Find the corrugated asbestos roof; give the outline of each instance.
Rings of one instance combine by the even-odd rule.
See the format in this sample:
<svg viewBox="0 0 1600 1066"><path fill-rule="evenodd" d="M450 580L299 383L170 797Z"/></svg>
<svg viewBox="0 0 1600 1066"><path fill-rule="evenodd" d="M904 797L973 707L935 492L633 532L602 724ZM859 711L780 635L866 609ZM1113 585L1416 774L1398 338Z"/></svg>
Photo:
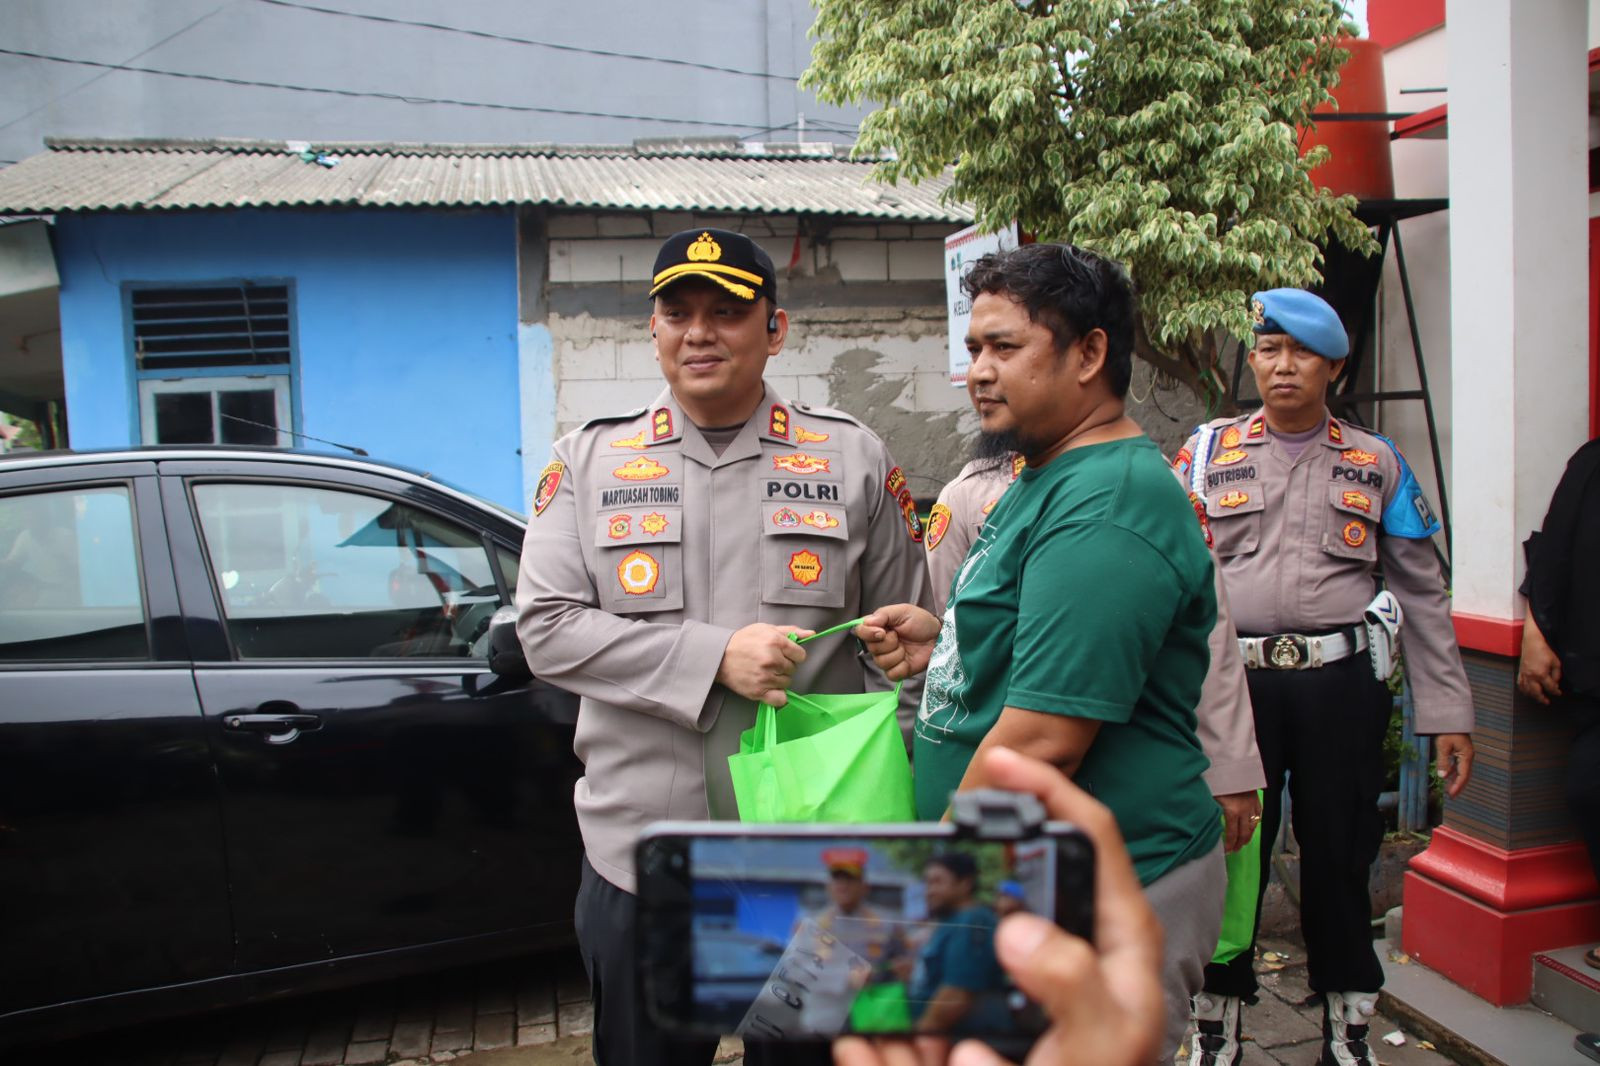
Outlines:
<svg viewBox="0 0 1600 1066"><path fill-rule="evenodd" d="M948 176L917 185L885 186L870 179L871 163L848 160L843 149L828 144L748 145L735 141L649 141L630 146L458 145L363 143L309 145L333 166L302 158L308 146L297 142L50 139L47 151L0 170L0 214L41 214L73 211L210 209L256 207L460 207L527 204L626 210L681 210L838 215L915 221L970 222L971 214L964 204L941 204Z"/></svg>

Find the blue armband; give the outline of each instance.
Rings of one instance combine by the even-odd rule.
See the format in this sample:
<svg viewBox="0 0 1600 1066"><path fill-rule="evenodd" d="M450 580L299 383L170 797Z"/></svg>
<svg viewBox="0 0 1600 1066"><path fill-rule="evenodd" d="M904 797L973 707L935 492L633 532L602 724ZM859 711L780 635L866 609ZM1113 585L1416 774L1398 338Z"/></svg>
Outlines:
<svg viewBox="0 0 1600 1066"><path fill-rule="evenodd" d="M1439 532L1441 527L1412 471L1398 448L1387 438L1377 434L1372 434L1389 446L1399 466L1399 481L1381 516L1381 526L1384 534L1409 539L1425 539Z"/></svg>

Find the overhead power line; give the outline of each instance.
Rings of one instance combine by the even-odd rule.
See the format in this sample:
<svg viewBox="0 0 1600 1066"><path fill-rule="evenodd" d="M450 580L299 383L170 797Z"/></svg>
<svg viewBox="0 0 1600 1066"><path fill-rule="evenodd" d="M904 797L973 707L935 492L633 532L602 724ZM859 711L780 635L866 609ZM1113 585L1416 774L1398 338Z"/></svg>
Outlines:
<svg viewBox="0 0 1600 1066"><path fill-rule="evenodd" d="M0 47L0 54L65 64L239 86L358 98L386 100L416 105L442 105L530 113L548 114L742 130L753 129L753 124L556 108L539 106L428 97L388 92L356 90L282 83L113 63Z"/></svg>
<svg viewBox="0 0 1600 1066"><path fill-rule="evenodd" d="M750 77L798 83L798 76L735 68L674 58L605 50L520 37L438 23L342 10L288 0L257 0L264 4L372 22L426 29L503 42L608 58L658 63Z"/></svg>

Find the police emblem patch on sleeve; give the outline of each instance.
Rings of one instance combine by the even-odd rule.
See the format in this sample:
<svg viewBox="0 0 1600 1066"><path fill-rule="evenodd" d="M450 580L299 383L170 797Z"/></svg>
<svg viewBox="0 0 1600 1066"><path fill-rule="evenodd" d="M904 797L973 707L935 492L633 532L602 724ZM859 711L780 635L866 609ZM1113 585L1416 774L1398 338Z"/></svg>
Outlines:
<svg viewBox="0 0 1600 1066"><path fill-rule="evenodd" d="M533 503L534 516L542 514L554 497L561 483L565 468L561 461L551 461L542 471L536 487L536 493Z"/></svg>
<svg viewBox="0 0 1600 1066"><path fill-rule="evenodd" d="M1187 478L1192 468L1193 460L1192 452L1187 448L1182 448L1177 454L1173 462L1173 467L1181 477Z"/></svg>
<svg viewBox="0 0 1600 1066"><path fill-rule="evenodd" d="M885 486L890 496L898 499L898 494L906 485L906 479L901 469L897 466L891 469L886 477Z"/></svg>
<svg viewBox="0 0 1600 1066"><path fill-rule="evenodd" d="M909 535L914 542L922 542L923 532L920 517L917 512L915 502L908 488L902 488L897 498Z"/></svg>
<svg viewBox="0 0 1600 1066"><path fill-rule="evenodd" d="M925 539L925 547L930 552L934 550L942 540L949 526L952 517L952 513L949 507L942 503L936 503L931 510L926 526Z"/></svg>

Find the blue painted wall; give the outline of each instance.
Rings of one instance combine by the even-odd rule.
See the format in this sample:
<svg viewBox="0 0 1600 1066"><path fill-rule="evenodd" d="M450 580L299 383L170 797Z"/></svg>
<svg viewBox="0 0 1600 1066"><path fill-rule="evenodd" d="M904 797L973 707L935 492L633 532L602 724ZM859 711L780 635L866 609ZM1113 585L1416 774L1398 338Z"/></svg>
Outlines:
<svg viewBox="0 0 1600 1066"><path fill-rule="evenodd" d="M126 339L124 289L125 283L182 283L231 279L291 279L294 291L298 376L294 398L297 428L303 433L365 448L375 458L417 468L517 510L525 509L520 445L518 307L515 224L512 211L382 211L246 211L58 216L55 234L61 289L62 350L71 445L78 450L139 443L134 361Z"/></svg>

